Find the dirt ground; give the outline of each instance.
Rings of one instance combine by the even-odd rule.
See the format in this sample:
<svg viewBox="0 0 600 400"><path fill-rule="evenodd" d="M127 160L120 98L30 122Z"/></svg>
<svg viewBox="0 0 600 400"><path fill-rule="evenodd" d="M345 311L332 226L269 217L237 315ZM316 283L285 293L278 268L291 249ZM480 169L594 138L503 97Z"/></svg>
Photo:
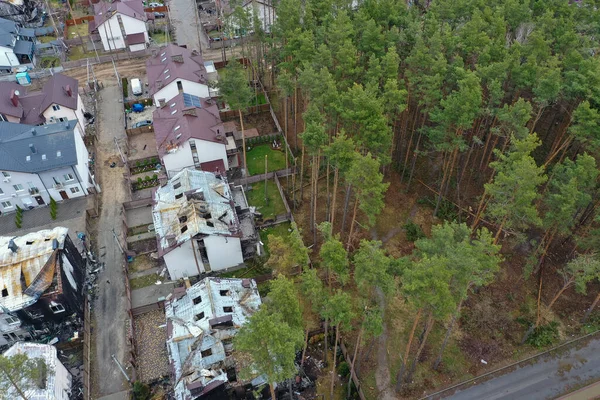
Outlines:
<svg viewBox="0 0 600 400"><path fill-rule="evenodd" d="M271 116L270 112L261 112L263 113L244 115L244 129L247 130L255 127L258 131L259 135L269 135L277 132L276 126ZM239 118L232 118L225 121L231 121L235 122L237 130L241 129Z"/></svg>
<svg viewBox="0 0 600 400"><path fill-rule="evenodd" d="M137 370L140 380L145 383L149 383L153 381L169 374L169 364L166 346L167 335L165 323L165 315L163 310L156 310L134 317L134 324L136 336L136 340L137 356L136 360L138 365Z"/></svg>
<svg viewBox="0 0 600 400"><path fill-rule="evenodd" d="M132 78L139 77L140 73L141 72L145 71L145 58L139 58L135 59L114 61L116 68L121 78L124 77ZM92 66L97 81L106 85L116 85L116 80L114 68L112 63L103 63ZM85 85L88 75L87 68L76 68L63 72L64 74L79 80L80 85Z"/></svg>
<svg viewBox="0 0 600 400"><path fill-rule="evenodd" d="M128 136L128 160L133 161L143 159L150 157L156 156L158 155L154 133L152 132L147 132L142 134L132 135Z"/></svg>

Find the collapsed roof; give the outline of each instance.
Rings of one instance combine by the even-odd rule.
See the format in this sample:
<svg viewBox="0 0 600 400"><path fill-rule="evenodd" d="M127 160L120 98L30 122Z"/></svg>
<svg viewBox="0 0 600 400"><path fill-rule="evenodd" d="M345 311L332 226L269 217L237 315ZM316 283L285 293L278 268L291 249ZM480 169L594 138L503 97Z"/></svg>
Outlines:
<svg viewBox="0 0 600 400"><path fill-rule="evenodd" d="M161 256L177 246L200 234L204 235L241 236L240 227L235 208L234 200L228 183L225 177L208 172L191 169L184 169L171 178L166 185L156 190L153 201L153 220L158 242L158 251Z"/></svg>
<svg viewBox="0 0 600 400"><path fill-rule="evenodd" d="M35 303L40 297L53 283L55 277L59 271L58 252L64 248L64 242L67 235L68 229L64 227L57 227L51 230L44 230L17 237L0 236L0 310L11 312L25 308ZM68 258L63 258L63 262L68 262ZM74 277L69 280L74 285ZM72 274L72 266L70 271L65 271Z"/></svg>
<svg viewBox="0 0 600 400"><path fill-rule="evenodd" d="M226 369L231 366L227 356L232 351L231 340L238 330L259 307L261 302L256 282L250 279L206 278L182 292L176 292L172 300L165 303L165 311L168 332L167 345L174 376L174 389L176 398L197 398L228 381Z"/></svg>

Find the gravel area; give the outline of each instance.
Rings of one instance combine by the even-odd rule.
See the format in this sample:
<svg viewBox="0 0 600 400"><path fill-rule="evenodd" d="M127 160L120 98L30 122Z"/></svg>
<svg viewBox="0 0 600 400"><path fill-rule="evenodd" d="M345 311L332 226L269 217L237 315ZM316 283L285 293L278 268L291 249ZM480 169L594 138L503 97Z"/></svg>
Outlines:
<svg viewBox="0 0 600 400"><path fill-rule="evenodd" d="M153 113L156 107L152 105L153 106L146 106L142 112L132 112L127 115L127 129L132 128L135 123L140 121L147 120L153 121Z"/></svg>
<svg viewBox="0 0 600 400"><path fill-rule="evenodd" d="M137 345L137 362L138 366L137 371L141 381L148 383L169 374L168 361L168 357L166 347L166 341L167 337L166 326L160 327L165 324L165 315L163 310L155 310L135 317L134 316L135 338Z"/></svg>

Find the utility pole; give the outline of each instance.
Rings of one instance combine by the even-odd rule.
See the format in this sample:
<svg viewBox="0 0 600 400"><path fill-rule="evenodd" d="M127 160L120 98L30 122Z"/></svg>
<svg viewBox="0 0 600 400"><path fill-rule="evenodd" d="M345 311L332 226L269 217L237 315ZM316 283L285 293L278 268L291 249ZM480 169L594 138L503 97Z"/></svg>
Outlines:
<svg viewBox="0 0 600 400"><path fill-rule="evenodd" d="M122 85L118 72L116 68L115 62L113 57L111 57L111 59L115 74L117 79L117 83L120 88ZM115 139L116 141L116 138Z"/></svg>
<svg viewBox="0 0 600 400"><path fill-rule="evenodd" d="M125 252L121 244L120 243L115 231L113 227L112 231L113 235L118 246L121 252L122 253L124 254Z"/></svg>
<svg viewBox="0 0 600 400"><path fill-rule="evenodd" d="M200 31L201 27L199 19L198 10L198 6L196 0L192 0L195 12L196 27L198 43L199 50L201 57L203 53L202 51L201 36Z"/></svg>
<svg viewBox="0 0 600 400"><path fill-rule="evenodd" d="M114 354L111 354L111 357L113 360L117 365L121 372L124 376L130 385L132 384L131 380L127 374L122 366L116 358Z"/></svg>
<svg viewBox="0 0 600 400"><path fill-rule="evenodd" d="M267 188L267 180L268 162L268 156L269 155L265 154L265 181L264 179L265 185L265 205L268 205Z"/></svg>
<svg viewBox="0 0 600 400"><path fill-rule="evenodd" d="M126 160L123 153L122 152L120 147L118 143L118 141L116 137L114 137L114 141L117 149L120 155L123 162L124 163L126 163Z"/></svg>

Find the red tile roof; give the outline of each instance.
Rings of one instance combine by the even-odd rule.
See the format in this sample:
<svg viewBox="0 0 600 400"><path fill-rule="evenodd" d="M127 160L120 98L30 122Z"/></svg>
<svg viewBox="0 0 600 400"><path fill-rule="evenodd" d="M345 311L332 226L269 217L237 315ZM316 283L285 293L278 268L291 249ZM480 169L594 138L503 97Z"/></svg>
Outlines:
<svg viewBox="0 0 600 400"><path fill-rule="evenodd" d="M127 45L129 46L137 44L141 44L146 42L145 36L146 35L142 32L138 33L132 34L127 35L126 40Z"/></svg>
<svg viewBox="0 0 600 400"><path fill-rule="evenodd" d="M209 172L217 174L222 174L226 173L226 169L224 163L222 159L218 159L216 160L210 161L208 162L200 163L200 167L202 171Z"/></svg>
<svg viewBox="0 0 600 400"><path fill-rule="evenodd" d="M153 95L165 86L177 79L183 79L194 82L206 84L207 73L202 56L198 55L194 52L173 44L169 44L161 48L152 56L146 62L146 69L149 86L149 94Z"/></svg>
<svg viewBox="0 0 600 400"><path fill-rule="evenodd" d="M172 148L174 148L190 139L196 139L219 143L226 144L225 133L219 114L219 111L215 103L206 99L200 99L202 107L186 106L184 102L184 94L182 93L172 99L161 108L157 108L153 114L153 123L158 152L161 158ZM222 138L217 138L218 133Z"/></svg>
<svg viewBox="0 0 600 400"><path fill-rule="evenodd" d="M94 22L95 28L99 28L106 20L116 13L118 13L146 22L146 16L143 5L142 0L115 0L112 2L107 2L101 1L95 4L94 5Z"/></svg>

